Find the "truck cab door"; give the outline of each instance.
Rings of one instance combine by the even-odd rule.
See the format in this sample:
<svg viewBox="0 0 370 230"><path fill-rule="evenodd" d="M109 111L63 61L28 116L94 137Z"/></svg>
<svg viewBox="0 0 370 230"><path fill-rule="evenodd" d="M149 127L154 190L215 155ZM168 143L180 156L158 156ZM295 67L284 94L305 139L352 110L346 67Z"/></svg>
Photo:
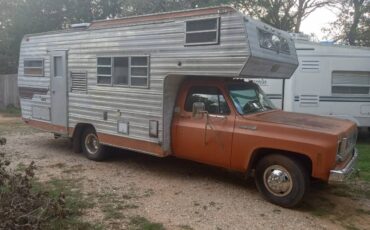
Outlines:
<svg viewBox="0 0 370 230"><path fill-rule="evenodd" d="M175 114L173 123L172 144L173 151L175 156L217 166L226 167L230 167L231 150L232 140L235 118L235 114L230 108L221 90L215 86L195 86L184 89L187 95L179 98L178 105L181 111ZM204 103L205 109L204 113L196 116L192 113L194 103L199 102Z"/></svg>

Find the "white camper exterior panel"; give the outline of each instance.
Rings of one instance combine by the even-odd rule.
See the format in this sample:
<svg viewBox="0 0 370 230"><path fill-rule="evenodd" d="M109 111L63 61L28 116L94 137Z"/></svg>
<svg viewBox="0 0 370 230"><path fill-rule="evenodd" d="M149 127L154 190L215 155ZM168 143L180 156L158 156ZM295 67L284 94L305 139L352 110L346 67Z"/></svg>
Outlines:
<svg viewBox="0 0 370 230"><path fill-rule="evenodd" d="M260 79L257 81L279 109L284 104L284 109L284 110L298 112L337 117L354 121L359 127L370 127L370 49L357 47L329 45L323 45L311 42L297 40L296 45L299 62L299 66L290 80L285 80L285 91L282 90L283 80ZM284 103L282 102L283 95L284 94Z"/></svg>

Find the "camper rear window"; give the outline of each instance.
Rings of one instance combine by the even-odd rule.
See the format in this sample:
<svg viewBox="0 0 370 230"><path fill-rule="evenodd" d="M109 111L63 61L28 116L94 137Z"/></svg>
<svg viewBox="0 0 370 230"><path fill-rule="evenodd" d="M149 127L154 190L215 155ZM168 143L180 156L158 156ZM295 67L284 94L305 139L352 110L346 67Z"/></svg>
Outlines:
<svg viewBox="0 0 370 230"><path fill-rule="evenodd" d="M134 56L130 57L97 57L97 83L100 85L118 86L141 87L148 87L149 69L149 60L148 56Z"/></svg>
<svg viewBox="0 0 370 230"><path fill-rule="evenodd" d="M218 18L213 18L209 19L195 20L188 21L186 22L185 45L206 45L219 44L219 35L220 19Z"/></svg>
<svg viewBox="0 0 370 230"><path fill-rule="evenodd" d="M33 59L31 60L24 60L24 75L27 76L35 76L40 77L44 76L44 64L43 59Z"/></svg>

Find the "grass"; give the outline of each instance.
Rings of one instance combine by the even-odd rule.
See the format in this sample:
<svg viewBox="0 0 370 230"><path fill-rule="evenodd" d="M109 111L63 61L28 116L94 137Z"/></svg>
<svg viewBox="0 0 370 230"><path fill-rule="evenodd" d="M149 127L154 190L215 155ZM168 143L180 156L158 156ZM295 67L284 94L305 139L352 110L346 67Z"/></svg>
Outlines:
<svg viewBox="0 0 370 230"><path fill-rule="evenodd" d="M19 120L16 121L7 123L0 123L0 136L5 135L3 136L12 134L17 133L21 135L27 135L36 133L41 132L41 131L32 128L21 121Z"/></svg>
<svg viewBox="0 0 370 230"><path fill-rule="evenodd" d="M104 218L107 220L112 219L120 219L124 217L122 213L119 211L122 209L120 204L117 205L113 204L109 203L111 204L104 204L101 209L104 214Z"/></svg>
<svg viewBox="0 0 370 230"><path fill-rule="evenodd" d="M361 179L367 182L370 182L370 144L360 143L362 144L358 144L357 146L359 153L359 161L358 166L360 170L360 175Z"/></svg>
<svg viewBox="0 0 370 230"><path fill-rule="evenodd" d="M320 217L328 216L328 215L332 214L334 209L336 205L326 198L321 196L317 196L310 199L309 198L309 202L304 201L302 205L299 209L303 211L307 211L311 213L312 215Z"/></svg>
<svg viewBox="0 0 370 230"><path fill-rule="evenodd" d="M83 215L84 210L92 208L96 205L83 195L83 193L79 190L80 185L78 180L64 179L58 179L54 178L49 181L45 183L34 182L33 191L46 191L51 198L58 199L61 193L65 195L65 201L66 207L68 211L68 216L64 219L58 218L49 220L47 226L43 226L44 229L53 229L57 230L68 229L74 229L85 230L92 229L103 229L100 225L93 224L83 221L79 218Z"/></svg>
<svg viewBox="0 0 370 230"><path fill-rule="evenodd" d="M130 230L163 230L165 229L163 225L164 224L152 222L143 217L139 216L135 216L130 218L129 227Z"/></svg>
<svg viewBox="0 0 370 230"><path fill-rule="evenodd" d="M21 115L21 110L12 105L8 105L6 109L0 109L0 113L5 117L20 117Z"/></svg>

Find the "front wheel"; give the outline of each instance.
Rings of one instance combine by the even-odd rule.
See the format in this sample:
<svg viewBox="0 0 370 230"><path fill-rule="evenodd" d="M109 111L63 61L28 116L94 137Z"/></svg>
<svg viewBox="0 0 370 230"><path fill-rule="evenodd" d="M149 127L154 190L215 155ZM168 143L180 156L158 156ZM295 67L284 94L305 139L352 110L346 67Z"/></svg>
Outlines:
<svg viewBox="0 0 370 230"><path fill-rule="evenodd" d="M302 200L309 186L309 178L307 170L302 164L301 162L279 154L275 154L273 155L269 155L261 159L256 166L255 181L258 189L267 200L282 207L291 208L298 205Z"/></svg>
<svg viewBox="0 0 370 230"><path fill-rule="evenodd" d="M94 129L92 128L87 128L84 132L81 139L82 149L86 157L91 160L97 161L101 161L105 159L106 157L106 147L100 144L98 137Z"/></svg>

